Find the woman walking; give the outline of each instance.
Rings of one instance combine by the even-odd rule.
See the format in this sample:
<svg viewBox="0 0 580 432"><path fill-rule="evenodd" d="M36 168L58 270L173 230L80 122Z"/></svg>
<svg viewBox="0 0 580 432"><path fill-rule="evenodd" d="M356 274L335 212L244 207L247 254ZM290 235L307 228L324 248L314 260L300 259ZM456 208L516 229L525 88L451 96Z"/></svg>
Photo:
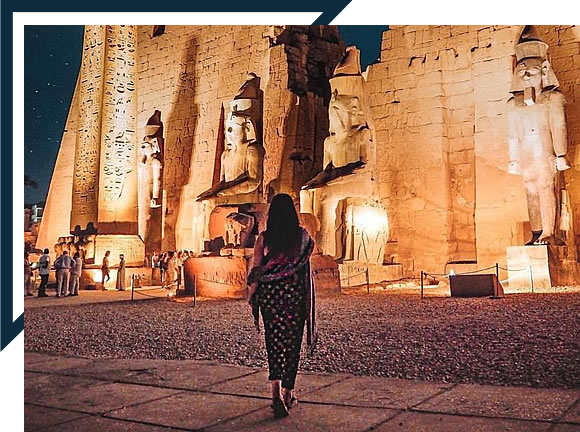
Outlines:
<svg viewBox="0 0 580 432"><path fill-rule="evenodd" d="M249 301L252 306L255 322L258 326L258 310L262 315L269 368L269 379L272 385L272 407L276 417L285 417L296 400L293 393L300 355L304 324L308 323L307 343L312 346L315 340L314 323L314 293L310 277L309 257L312 252L314 244L306 230L299 226L298 217L291 197L286 194L278 194L273 199L269 209L267 224L267 229L258 236L254 250L254 266L248 277L249 291Z"/></svg>

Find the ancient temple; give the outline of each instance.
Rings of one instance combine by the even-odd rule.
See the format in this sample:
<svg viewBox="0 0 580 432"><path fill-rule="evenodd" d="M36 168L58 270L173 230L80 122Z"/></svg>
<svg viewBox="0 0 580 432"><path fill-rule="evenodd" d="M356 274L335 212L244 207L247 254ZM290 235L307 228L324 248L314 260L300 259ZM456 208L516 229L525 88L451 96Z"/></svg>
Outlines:
<svg viewBox="0 0 580 432"><path fill-rule="evenodd" d="M128 263L138 267L146 254L156 250L192 250L198 258L230 260L232 272L215 270L204 273L210 291L234 282L242 287L255 234L262 227L269 200L277 192L291 193L300 209L302 220L316 240L319 265L332 274L338 267L341 279L367 268L374 282L417 275L421 270L437 273L483 268L498 263L504 268L541 261L548 267L552 285L579 281L577 239L580 223L580 187L576 147L580 137L579 75L580 28L576 26L394 26L383 33L380 59L362 72L356 47L345 47L335 26L86 26L83 61L48 196L36 247L81 249L97 266L106 250L125 253ZM525 153L530 141L542 152Z"/></svg>

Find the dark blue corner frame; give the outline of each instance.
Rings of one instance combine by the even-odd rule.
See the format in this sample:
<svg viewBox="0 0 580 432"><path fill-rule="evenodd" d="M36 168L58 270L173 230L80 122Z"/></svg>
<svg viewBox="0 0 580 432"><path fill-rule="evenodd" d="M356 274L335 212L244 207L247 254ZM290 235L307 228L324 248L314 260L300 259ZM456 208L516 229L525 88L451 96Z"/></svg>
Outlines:
<svg viewBox="0 0 580 432"><path fill-rule="evenodd" d="M11 341L23 331L23 313L13 322L13 303L14 287L18 280L14 278L12 271L12 261L23 257L14 254L12 242L13 228L13 180L12 163L14 150L12 123L13 118L12 107L12 94L13 12L172 12L323 12L312 24L319 25L329 24L352 0L292 0L284 2L265 0L255 0L249 5L240 5L238 1L226 0L219 1L219 10L213 2L167 0L163 2L163 10L159 9L158 3L150 0L126 0L114 6L106 1L96 5L80 4L73 0L48 2L36 0L1 0L0 19L1 24L0 35L1 55L0 70L0 95L1 99L0 112L0 207L0 242L1 246L0 255L0 283L0 351L4 349Z"/></svg>

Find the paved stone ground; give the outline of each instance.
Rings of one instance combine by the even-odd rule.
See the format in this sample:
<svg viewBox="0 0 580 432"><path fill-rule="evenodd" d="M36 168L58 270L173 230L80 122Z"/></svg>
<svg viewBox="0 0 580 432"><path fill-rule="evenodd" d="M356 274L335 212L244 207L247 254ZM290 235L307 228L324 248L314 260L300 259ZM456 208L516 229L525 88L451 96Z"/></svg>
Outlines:
<svg viewBox="0 0 580 432"><path fill-rule="evenodd" d="M565 432L580 431L580 390L466 385L335 374L300 373L297 382L297 395L300 401L287 418L275 420L269 407L267 376L263 369L224 365L209 361L170 361L146 359L100 359L66 356L26 351L25 356L25 431L86 431L129 432L177 430L230 431L393 431L414 431L437 432L460 431L498 432L502 431L531 432L538 431Z"/></svg>

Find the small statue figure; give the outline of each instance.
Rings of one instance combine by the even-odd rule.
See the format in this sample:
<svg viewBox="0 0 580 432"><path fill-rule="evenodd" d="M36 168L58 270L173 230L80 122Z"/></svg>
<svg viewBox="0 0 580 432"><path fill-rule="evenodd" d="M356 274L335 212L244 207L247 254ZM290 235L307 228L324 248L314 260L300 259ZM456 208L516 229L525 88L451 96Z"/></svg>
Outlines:
<svg viewBox="0 0 580 432"><path fill-rule="evenodd" d="M557 205L554 187L556 172L570 168L565 156L567 152L567 133L564 106L566 102L564 96L557 89L559 83L553 71L547 55L548 45L541 41L531 26L525 26L515 47L516 61L511 90L512 95L507 104L508 138L510 160L507 172L522 176L527 198L528 212L532 230L532 239L525 245L542 244L563 245L562 241L555 236L556 209Z"/></svg>
<svg viewBox="0 0 580 432"><path fill-rule="evenodd" d="M226 229L225 242L226 246L229 245L235 248L241 248L250 247L250 241L253 229L255 224L253 216L242 213L235 212L228 215L226 219Z"/></svg>
<svg viewBox="0 0 580 432"><path fill-rule="evenodd" d="M215 197L229 197L234 196L245 197L239 202L258 202L258 191L262 184L263 174L263 162L265 150L262 143L261 124L262 111L261 102L260 80L255 74L251 73L230 104L230 109L225 126L225 148L221 156L220 181L211 188L198 196L196 200L200 201Z"/></svg>

